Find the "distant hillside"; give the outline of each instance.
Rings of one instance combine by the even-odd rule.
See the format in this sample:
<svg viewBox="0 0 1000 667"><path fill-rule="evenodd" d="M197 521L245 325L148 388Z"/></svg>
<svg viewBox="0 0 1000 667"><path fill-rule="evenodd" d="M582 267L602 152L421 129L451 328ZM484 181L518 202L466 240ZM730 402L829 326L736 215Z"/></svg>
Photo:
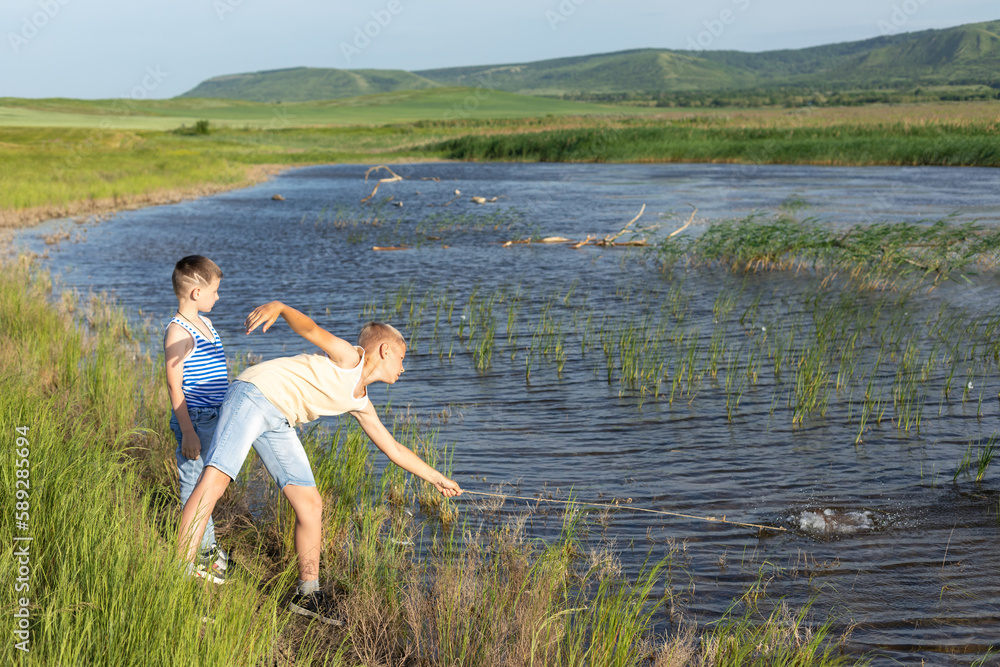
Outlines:
<svg viewBox="0 0 1000 667"><path fill-rule="evenodd" d="M752 53L736 51L674 51L662 49L646 49L517 64L451 68L417 71L418 75L445 85L484 85L508 91L531 94L550 94L583 92L672 91L712 91L774 86L843 86L876 87L901 84L940 85L1000 82L1000 21L989 22L802 49Z"/></svg>
<svg viewBox="0 0 1000 667"><path fill-rule="evenodd" d="M661 49L643 49L525 63L425 70L412 73L398 70L349 70L302 68L216 77L201 84L183 96L224 98L258 101L309 101L441 86L483 87L510 92L537 95L577 95L634 92L638 91L699 92L744 90L790 86L825 90L853 88L871 89L906 86L965 85L983 84L1000 87L1000 21L988 22L801 49L751 53L735 51L680 51Z"/></svg>
<svg viewBox="0 0 1000 667"><path fill-rule="evenodd" d="M567 58L511 65L455 68L421 71L419 75L445 85L482 86L526 94L558 94L566 92L611 92L654 89L697 90L752 86L758 83L759 75L725 62L715 62L692 53L649 49Z"/></svg>
<svg viewBox="0 0 1000 667"><path fill-rule="evenodd" d="M416 90L435 87L441 85L418 75L400 70L349 70L299 67L295 68L219 76L205 81L180 97L190 97L233 99L262 102L296 102L343 98L405 90Z"/></svg>

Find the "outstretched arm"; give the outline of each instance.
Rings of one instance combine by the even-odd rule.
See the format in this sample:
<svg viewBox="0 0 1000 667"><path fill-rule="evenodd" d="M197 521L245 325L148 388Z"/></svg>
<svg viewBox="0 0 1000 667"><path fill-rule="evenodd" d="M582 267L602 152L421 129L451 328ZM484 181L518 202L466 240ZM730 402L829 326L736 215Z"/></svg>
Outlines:
<svg viewBox="0 0 1000 667"><path fill-rule="evenodd" d="M357 420L362 428L372 441L394 464L434 485L444 497L454 497L459 495L463 492L459 485L428 465L417 455L406 447L398 443L382 423L370 401L363 409L351 413Z"/></svg>
<svg viewBox="0 0 1000 667"><path fill-rule="evenodd" d="M244 324L248 335L260 325L262 332L266 332L279 317L283 317L293 331L328 354L331 360L339 366L352 367L358 363L359 356L353 345L318 326L311 318L297 310L279 301L274 301L258 307L247 316Z"/></svg>

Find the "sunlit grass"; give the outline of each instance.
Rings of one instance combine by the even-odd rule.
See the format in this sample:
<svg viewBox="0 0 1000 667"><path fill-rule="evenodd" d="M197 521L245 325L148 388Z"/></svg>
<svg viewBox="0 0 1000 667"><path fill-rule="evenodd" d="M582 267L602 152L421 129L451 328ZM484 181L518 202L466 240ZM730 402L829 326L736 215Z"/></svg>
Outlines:
<svg viewBox="0 0 1000 667"><path fill-rule="evenodd" d="M79 304L65 299L62 306L85 317L83 326L76 325L72 315L47 304L48 281L24 259L5 264L0 283L0 337L3 341L0 422L13 443L14 427L23 427L28 443L29 499L28 529L15 531L13 522L5 521L0 529L9 563L15 535L30 536L30 589L21 593L30 601L31 651L21 654L10 640L0 650L3 662L11 664L225 664L236 654L254 663L271 657L288 619L277 613L278 600L262 595L255 583L237 575L225 589L209 590L181 574L174 557L170 521L170 471L161 464L172 449L165 426L164 398L151 363L140 354L121 310L102 300ZM15 516L15 447L4 447L0 456L0 484L11 491L0 494L0 505L7 516ZM4 623L10 638L13 618L6 613Z"/></svg>

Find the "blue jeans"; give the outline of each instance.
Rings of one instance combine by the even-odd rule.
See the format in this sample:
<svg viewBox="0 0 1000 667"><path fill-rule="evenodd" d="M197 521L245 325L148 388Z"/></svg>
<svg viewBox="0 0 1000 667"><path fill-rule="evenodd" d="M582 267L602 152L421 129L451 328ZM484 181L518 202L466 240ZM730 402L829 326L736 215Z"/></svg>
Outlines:
<svg viewBox="0 0 1000 667"><path fill-rule="evenodd" d="M216 468L232 479L236 478L252 446L279 488L289 484L300 486L316 486L310 463L296 432L289 424L285 417L252 383L235 380L230 385L220 410L219 423L206 464Z"/></svg>
<svg viewBox="0 0 1000 667"><path fill-rule="evenodd" d="M177 445L175 453L180 481L180 499L182 507L187 502L199 479L218 424L219 408L190 407L188 411L192 424L201 444L201 449L198 458L191 460L182 454L182 433L175 414L171 414L170 427L176 437ZM201 550L208 550L216 541L214 522L210 516L201 545Z"/></svg>

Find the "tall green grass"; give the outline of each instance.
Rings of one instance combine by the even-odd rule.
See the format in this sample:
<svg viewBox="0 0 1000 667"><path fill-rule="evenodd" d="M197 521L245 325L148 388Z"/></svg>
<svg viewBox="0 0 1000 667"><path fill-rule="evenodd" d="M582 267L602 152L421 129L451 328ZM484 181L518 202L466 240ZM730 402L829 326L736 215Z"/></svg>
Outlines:
<svg viewBox="0 0 1000 667"><path fill-rule="evenodd" d="M77 327L72 316L49 305L45 277L24 261L5 264L0 280L0 366L0 430L8 446L0 447L0 509L7 518L15 514L15 427L27 428L30 491L28 531L17 530L10 520L0 524L5 581L13 570L14 535L30 536L30 590L17 595L29 598L31 640L27 654L13 648L11 586L6 586L3 621L5 641L0 649L0 660L6 664L75 665L231 664L235 658L254 664L271 658L288 619L277 611L277 599L262 595L255 584L239 577L223 589L208 590L180 573L172 552L173 531L163 504L170 502L169 479L160 462L171 449L167 438L158 434L166 423L159 377L152 377L152 364L138 353L122 312L99 301L90 305L63 303L83 310L87 323Z"/></svg>
<svg viewBox="0 0 1000 667"><path fill-rule="evenodd" d="M730 127L694 127L688 124L668 122L649 127L563 129L540 132L466 136L445 141L432 147L452 159L545 162L742 162L768 164L999 166L1000 162L1000 141L995 122L914 126L907 124L837 125L829 127L766 128Z"/></svg>

